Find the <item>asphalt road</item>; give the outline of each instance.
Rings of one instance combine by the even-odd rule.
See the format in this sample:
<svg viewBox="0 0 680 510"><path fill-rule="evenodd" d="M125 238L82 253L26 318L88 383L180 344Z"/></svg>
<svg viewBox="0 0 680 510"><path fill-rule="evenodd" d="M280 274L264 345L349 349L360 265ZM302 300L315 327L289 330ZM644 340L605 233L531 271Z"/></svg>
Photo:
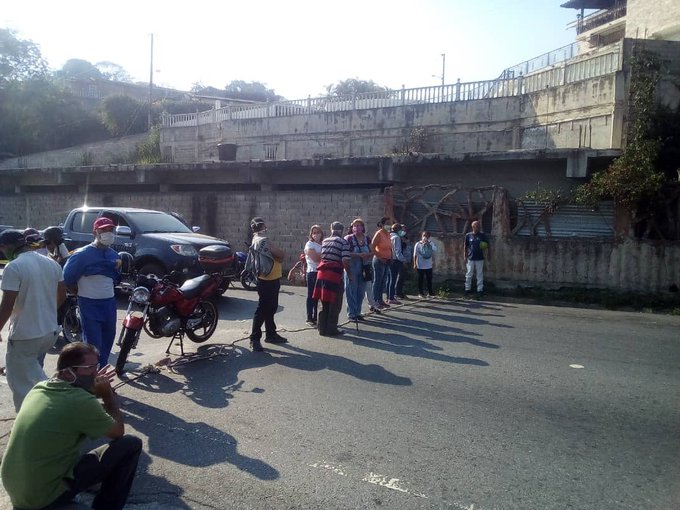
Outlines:
<svg viewBox="0 0 680 510"><path fill-rule="evenodd" d="M678 509L680 485L680 317L483 301L444 300L410 301L379 316L371 315L365 324L344 326L345 336L326 339L304 325L304 290L285 286L277 322L291 343L251 354L245 341L257 295L234 288L220 302L220 328L208 342L198 345L187 341L186 351L196 354L161 370L120 387L129 431L144 438L145 450L128 507L132 509L320 508L587 509ZM142 337L129 365L136 370L164 359L167 342ZM14 415L7 384L0 384L0 416L5 434ZM48 355L47 366L53 368L57 355ZM0 494L0 504L9 505L5 493Z"/></svg>

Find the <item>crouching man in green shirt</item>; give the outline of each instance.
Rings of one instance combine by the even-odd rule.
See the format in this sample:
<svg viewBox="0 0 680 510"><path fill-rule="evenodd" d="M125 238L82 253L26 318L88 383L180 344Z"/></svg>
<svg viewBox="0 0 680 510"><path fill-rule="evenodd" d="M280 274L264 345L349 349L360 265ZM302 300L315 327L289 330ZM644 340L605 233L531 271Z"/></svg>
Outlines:
<svg viewBox="0 0 680 510"><path fill-rule="evenodd" d="M97 348L90 344L79 342L65 346L57 361L57 372L53 378L36 384L28 394L16 418L1 466L2 482L15 508L21 510L50 509L69 504L76 494L100 482L101 490L94 499L92 507L96 509L122 509L127 499L134 477L142 445L140 438L124 434L123 417L110 382L114 372L108 366L99 370ZM104 436L114 439L109 443L81 456L80 447L85 438L97 438Z"/></svg>

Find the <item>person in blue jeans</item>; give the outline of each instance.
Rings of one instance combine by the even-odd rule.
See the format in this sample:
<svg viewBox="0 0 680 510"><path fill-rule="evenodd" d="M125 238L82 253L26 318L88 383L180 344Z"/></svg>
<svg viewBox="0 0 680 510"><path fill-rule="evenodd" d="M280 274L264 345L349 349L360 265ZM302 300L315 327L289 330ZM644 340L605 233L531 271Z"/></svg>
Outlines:
<svg viewBox="0 0 680 510"><path fill-rule="evenodd" d="M64 267L64 282L69 290L77 294L84 339L87 343L94 345L99 350L99 361L102 367L106 365L112 348L116 330L117 312L114 287L120 280L121 259L117 252L110 247L114 241L114 223L110 218L102 217L94 222L93 229L95 238L93 243L79 249L68 258Z"/></svg>
<svg viewBox="0 0 680 510"><path fill-rule="evenodd" d="M310 228L309 239L304 248L307 270L306 274L307 292L306 308L307 316L307 324L311 326L316 326L317 322L318 306L318 300L314 300L312 296L316 284L317 276L317 268L321 258L321 243L324 236L322 228L318 225L314 225Z"/></svg>
<svg viewBox="0 0 680 510"><path fill-rule="evenodd" d="M374 255L372 263L373 271L373 295L374 301L372 311L378 311L390 306L382 300L388 278L389 268L392 261L392 246L389 233L390 228L388 224L390 218L384 217L377 223L378 229L373 236L371 244Z"/></svg>
<svg viewBox="0 0 680 510"><path fill-rule="evenodd" d="M373 254L371 248L369 239L365 234L365 225L361 217L352 221L351 227L351 233L344 238L349 242L350 250L350 261L349 270L345 274L345 289L347 301L347 308L348 318L353 321L361 320L365 320L361 313L366 286L366 281L364 277L364 267L370 267L370 260ZM350 272L352 277L350 280Z"/></svg>
<svg viewBox="0 0 680 510"><path fill-rule="evenodd" d="M391 304L398 305L402 303L397 300L396 291L400 274L404 263L407 260L402 252L402 244L401 239L405 234L405 228L399 223L392 224L390 239L392 246L392 262L390 266L390 277L388 287L388 303Z"/></svg>

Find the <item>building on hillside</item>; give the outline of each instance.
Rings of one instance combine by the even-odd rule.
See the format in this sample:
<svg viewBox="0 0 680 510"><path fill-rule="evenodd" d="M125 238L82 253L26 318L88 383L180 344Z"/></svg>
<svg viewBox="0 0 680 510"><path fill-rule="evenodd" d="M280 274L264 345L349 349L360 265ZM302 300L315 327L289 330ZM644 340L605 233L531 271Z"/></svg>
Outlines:
<svg viewBox="0 0 680 510"><path fill-rule="evenodd" d="M148 102L150 93L152 101L166 99L183 100L187 92L169 88L152 85L150 90L149 84L131 83L102 79L86 78L69 78L65 83L68 90L75 96L90 101L97 102L108 96L115 95L125 95L142 102Z"/></svg>
<svg viewBox="0 0 680 510"><path fill-rule="evenodd" d="M570 0L561 6L580 10L573 25L576 29L578 41L584 43L588 49L603 47L620 41L625 38L640 39L654 39L676 41L680 41L680 3L676 0L657 0L653 2L646 0ZM586 14L585 10L595 10Z"/></svg>

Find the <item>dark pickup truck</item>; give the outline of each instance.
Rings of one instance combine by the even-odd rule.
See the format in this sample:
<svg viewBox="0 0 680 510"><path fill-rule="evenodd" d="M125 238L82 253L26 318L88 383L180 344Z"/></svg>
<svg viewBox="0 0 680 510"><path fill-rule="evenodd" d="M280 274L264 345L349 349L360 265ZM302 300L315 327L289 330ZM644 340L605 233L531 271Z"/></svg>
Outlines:
<svg viewBox="0 0 680 510"><path fill-rule="evenodd" d="M203 274L204 270L199 263L199 250L208 246L220 245L226 248L231 256L231 249L227 241L195 232L175 215L158 211L132 208L110 207L84 207L71 210L63 225L64 237L67 248L71 250L87 245L93 241L93 225L95 220L101 217L110 218L116 226L113 250L130 252L134 256L135 268L146 274L152 273L161 276L178 270L187 278Z"/></svg>

